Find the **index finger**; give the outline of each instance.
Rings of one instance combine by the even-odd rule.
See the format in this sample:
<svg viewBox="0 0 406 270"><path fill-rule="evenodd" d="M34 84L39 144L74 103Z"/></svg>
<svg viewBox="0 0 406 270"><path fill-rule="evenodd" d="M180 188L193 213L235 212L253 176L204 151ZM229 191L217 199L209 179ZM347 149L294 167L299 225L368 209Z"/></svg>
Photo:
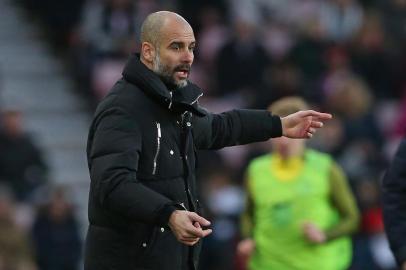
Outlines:
<svg viewBox="0 0 406 270"><path fill-rule="evenodd" d="M332 115L328 113L323 113L312 110L307 110L306 112L305 110L303 116L310 116L315 117L321 120L328 120L332 118Z"/></svg>

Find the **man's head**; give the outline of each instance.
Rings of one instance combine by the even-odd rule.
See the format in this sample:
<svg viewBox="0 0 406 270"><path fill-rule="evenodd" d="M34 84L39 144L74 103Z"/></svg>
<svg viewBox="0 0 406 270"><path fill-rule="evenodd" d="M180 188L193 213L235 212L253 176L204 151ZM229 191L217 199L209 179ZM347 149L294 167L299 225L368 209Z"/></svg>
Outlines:
<svg viewBox="0 0 406 270"><path fill-rule="evenodd" d="M160 76L163 81L171 88L177 88L186 86L188 77L190 73L190 69L194 59L195 37L192 29L188 22L182 17L175 13L167 11L161 11L150 14L144 21L141 28L141 61L150 69Z"/></svg>
<svg viewBox="0 0 406 270"><path fill-rule="evenodd" d="M298 111L310 109L305 100L300 97L294 96L290 97L285 97L278 100L271 104L268 108L272 113L281 117L284 117ZM305 144L305 140L295 139L290 139L285 137L275 138L276 139L271 140L273 150L280 154L284 158L302 155Z"/></svg>

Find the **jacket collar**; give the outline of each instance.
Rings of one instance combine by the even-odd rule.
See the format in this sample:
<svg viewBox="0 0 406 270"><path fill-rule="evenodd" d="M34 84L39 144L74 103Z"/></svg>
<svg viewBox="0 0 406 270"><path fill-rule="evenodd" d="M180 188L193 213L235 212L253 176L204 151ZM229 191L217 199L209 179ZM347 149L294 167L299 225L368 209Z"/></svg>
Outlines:
<svg viewBox="0 0 406 270"><path fill-rule="evenodd" d="M177 111L182 113L185 111L189 111L199 116L205 116L206 112L198 105L198 100L203 94L201 89L194 84L189 82L187 86L175 90L171 92L162 81L159 76L145 66L139 59L139 54L134 54L129 59L124 69L122 74L124 78L131 83L136 85L148 95L152 97L172 111Z"/></svg>

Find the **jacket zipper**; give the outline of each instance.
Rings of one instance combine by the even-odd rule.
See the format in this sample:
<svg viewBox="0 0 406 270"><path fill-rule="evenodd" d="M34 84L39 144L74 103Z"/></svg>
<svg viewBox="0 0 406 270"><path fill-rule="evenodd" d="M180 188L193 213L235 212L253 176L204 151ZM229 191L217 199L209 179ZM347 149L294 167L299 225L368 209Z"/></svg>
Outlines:
<svg viewBox="0 0 406 270"><path fill-rule="evenodd" d="M172 103L172 95L173 95L171 91L169 92L170 96L170 102L168 108L169 109L171 109Z"/></svg>
<svg viewBox="0 0 406 270"><path fill-rule="evenodd" d="M158 122L156 122L157 130L157 149L154 158L153 165L153 169L152 174L154 175L156 174L157 164L157 160L159 153L160 149L161 135L161 130L160 123Z"/></svg>
<svg viewBox="0 0 406 270"><path fill-rule="evenodd" d="M190 105L192 105L196 102L197 102L200 97L204 95L203 94L202 92L195 100L190 103Z"/></svg>

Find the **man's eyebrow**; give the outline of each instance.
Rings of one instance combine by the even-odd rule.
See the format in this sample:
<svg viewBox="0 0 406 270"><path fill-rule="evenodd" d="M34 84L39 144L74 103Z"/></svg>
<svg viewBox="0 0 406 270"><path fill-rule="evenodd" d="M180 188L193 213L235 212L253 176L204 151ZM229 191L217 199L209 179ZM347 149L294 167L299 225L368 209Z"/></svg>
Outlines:
<svg viewBox="0 0 406 270"><path fill-rule="evenodd" d="M184 44L184 42L178 41L172 41L169 45L169 46L176 45L183 46Z"/></svg>
<svg viewBox="0 0 406 270"><path fill-rule="evenodd" d="M187 42L177 41L176 40L171 42L170 42L169 46L176 45L184 46L186 43ZM189 46L193 46L196 45L196 41L192 41L189 45Z"/></svg>

